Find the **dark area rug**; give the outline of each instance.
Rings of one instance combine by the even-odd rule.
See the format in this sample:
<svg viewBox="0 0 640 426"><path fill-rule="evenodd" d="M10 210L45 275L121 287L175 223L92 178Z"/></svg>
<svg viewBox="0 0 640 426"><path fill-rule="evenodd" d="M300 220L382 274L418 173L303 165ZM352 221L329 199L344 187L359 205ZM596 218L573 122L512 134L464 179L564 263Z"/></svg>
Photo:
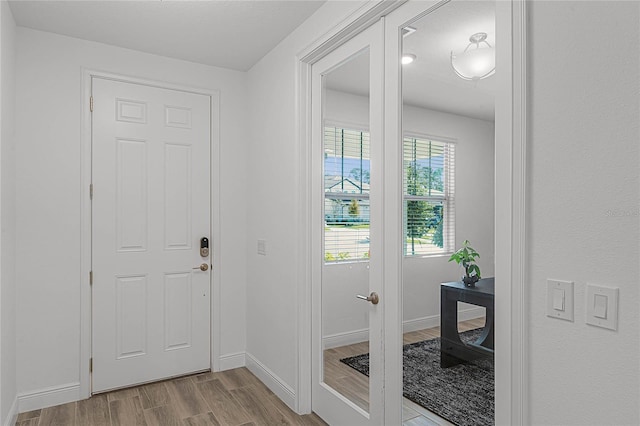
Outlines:
<svg viewBox="0 0 640 426"><path fill-rule="evenodd" d="M459 426L494 425L494 372L493 359L489 358L474 361L443 369L440 365L440 338L436 338L403 346L403 393L405 397L443 418ZM369 353L342 359L340 361L365 375L369 376ZM466 342L474 342L481 333L480 329L460 333L461 341Z"/></svg>

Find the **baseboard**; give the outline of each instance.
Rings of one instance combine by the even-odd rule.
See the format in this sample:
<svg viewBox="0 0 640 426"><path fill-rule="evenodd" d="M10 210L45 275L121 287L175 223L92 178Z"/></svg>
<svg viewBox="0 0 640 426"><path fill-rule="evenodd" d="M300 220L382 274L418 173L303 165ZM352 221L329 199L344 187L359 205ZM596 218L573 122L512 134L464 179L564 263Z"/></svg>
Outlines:
<svg viewBox="0 0 640 426"><path fill-rule="evenodd" d="M18 414L18 399L16 396L13 401L12 405L4 421L3 425L7 426L11 426L15 425L17 420Z"/></svg>
<svg viewBox="0 0 640 426"><path fill-rule="evenodd" d="M365 329L358 330L352 331L325 336L322 340L324 350L353 344L368 341L369 337L369 331Z"/></svg>
<svg viewBox="0 0 640 426"><path fill-rule="evenodd" d="M403 333L411 332L419 330L431 328L440 326L440 315L433 315L431 316L423 317L405 321L403 323Z"/></svg>
<svg viewBox="0 0 640 426"><path fill-rule="evenodd" d="M46 388L31 392L18 394L18 412L24 412L72 402L80 400L80 383L76 382L63 385Z"/></svg>
<svg viewBox="0 0 640 426"><path fill-rule="evenodd" d="M440 325L440 315L434 315L425 317L409 320L403 322L403 333L441 326ZM482 317L485 315L485 309L482 307L473 307L475 308L462 309L458 311L458 321L465 321Z"/></svg>
<svg viewBox="0 0 640 426"><path fill-rule="evenodd" d="M368 340L368 329L361 329L352 331L330 335L323 338L323 345L324 349L328 349L338 347L364 342ZM403 321L403 333L436 327L440 326L440 315L434 315L430 316ZM477 318L483 317L485 313L484 308L480 307L458 310L458 321L465 321Z"/></svg>
<svg viewBox="0 0 640 426"><path fill-rule="evenodd" d="M482 317L485 315L485 308L481 307L472 308L461 310L459 310L458 315L458 321L465 321Z"/></svg>
<svg viewBox="0 0 640 426"><path fill-rule="evenodd" d="M242 367L246 366L246 356L245 352L236 352L238 353L233 353L220 356L219 361L220 371L223 371Z"/></svg>
<svg viewBox="0 0 640 426"><path fill-rule="evenodd" d="M268 368L249 353L246 353L246 367L289 407L295 411L295 391L287 384Z"/></svg>

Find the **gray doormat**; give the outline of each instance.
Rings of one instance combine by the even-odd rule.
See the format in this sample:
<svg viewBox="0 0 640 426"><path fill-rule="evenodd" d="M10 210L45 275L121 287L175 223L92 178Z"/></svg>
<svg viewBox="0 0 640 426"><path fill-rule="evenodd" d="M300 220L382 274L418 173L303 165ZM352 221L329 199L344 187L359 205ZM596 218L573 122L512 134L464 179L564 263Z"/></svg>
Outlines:
<svg viewBox="0 0 640 426"><path fill-rule="evenodd" d="M494 425L494 367L492 358L486 358L447 368L440 368L440 338L403 345L403 393L405 397L443 418L460 426ZM369 376L369 353L342 359L340 361L363 374ZM482 328L460 333L461 341L466 342L474 342L481 333Z"/></svg>

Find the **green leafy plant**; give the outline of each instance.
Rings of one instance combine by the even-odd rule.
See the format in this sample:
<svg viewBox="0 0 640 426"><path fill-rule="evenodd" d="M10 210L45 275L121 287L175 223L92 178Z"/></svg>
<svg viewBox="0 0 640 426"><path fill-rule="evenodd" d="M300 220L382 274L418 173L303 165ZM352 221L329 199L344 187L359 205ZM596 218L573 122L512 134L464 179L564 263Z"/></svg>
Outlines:
<svg viewBox="0 0 640 426"><path fill-rule="evenodd" d="M469 241L465 240L461 248L451 255L448 262L454 261L464 268L466 277L470 280L476 280L481 278L481 274L479 266L475 262L480 256L476 250L471 247Z"/></svg>

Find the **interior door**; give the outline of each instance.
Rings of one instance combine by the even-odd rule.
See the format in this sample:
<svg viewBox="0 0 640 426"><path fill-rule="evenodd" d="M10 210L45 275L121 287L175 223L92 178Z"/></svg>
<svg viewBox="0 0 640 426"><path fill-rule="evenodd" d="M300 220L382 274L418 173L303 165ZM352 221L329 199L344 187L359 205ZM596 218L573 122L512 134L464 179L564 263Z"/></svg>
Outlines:
<svg viewBox="0 0 640 426"><path fill-rule="evenodd" d="M382 272L383 259L382 222L383 192L382 159L383 21L372 26L327 55L312 66L312 182L313 186L312 273L313 340L312 345L312 410L330 424L367 425L382 424L384 420L383 357L383 314L384 302ZM345 364L345 359L359 354L366 358L366 369L359 371ZM356 109L351 107L354 98L366 100L364 108Z"/></svg>
<svg viewBox="0 0 640 426"><path fill-rule="evenodd" d="M92 275L92 353L93 361L92 392L99 392L203 370L210 369L210 253L206 249L210 232L210 96L98 78L92 78L93 107L92 120Z"/></svg>

